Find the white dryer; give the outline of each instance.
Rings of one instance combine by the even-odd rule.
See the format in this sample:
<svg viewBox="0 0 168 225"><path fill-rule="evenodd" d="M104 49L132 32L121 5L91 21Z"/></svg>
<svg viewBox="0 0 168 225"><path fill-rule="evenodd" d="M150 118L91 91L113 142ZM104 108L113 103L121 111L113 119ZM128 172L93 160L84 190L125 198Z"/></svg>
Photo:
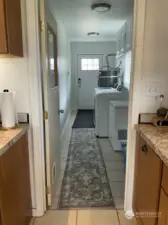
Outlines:
<svg viewBox="0 0 168 225"><path fill-rule="evenodd" d="M121 92L114 88L96 88L95 91L94 101L95 107L94 117L95 127L96 136L99 137L108 137L109 133L109 101L113 101L128 100L128 91L125 91Z"/></svg>

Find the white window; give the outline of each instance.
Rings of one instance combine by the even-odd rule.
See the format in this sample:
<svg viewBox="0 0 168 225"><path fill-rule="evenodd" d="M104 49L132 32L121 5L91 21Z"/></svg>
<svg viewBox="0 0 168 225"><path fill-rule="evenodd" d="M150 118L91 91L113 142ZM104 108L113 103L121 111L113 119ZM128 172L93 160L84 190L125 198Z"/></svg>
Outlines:
<svg viewBox="0 0 168 225"><path fill-rule="evenodd" d="M92 70L99 70L99 59L95 58L96 59L81 59L81 70L85 71Z"/></svg>

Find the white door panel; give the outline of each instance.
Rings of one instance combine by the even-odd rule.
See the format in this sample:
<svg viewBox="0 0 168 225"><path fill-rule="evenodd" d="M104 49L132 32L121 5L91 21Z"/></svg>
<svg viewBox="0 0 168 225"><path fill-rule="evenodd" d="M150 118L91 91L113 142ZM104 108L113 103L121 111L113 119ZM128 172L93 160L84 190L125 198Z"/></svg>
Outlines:
<svg viewBox="0 0 168 225"><path fill-rule="evenodd" d="M94 109L94 89L97 87L98 83L98 78L99 70L103 65L103 55L78 55L78 109ZM87 63L83 65L82 60L83 60L87 61L84 63Z"/></svg>
<svg viewBox="0 0 168 225"><path fill-rule="evenodd" d="M44 21L44 28L41 32L41 63L42 67L43 89L43 109L46 115L44 124L45 130L45 153L46 175L46 183L47 189L46 187L47 201L49 207L52 203L52 198L55 191L56 177L55 177L57 165L56 164L57 155L56 155L59 148L59 132L60 127L59 116L59 88L57 78L54 74L57 68L56 63L53 64L53 59L55 58L54 51L55 47L53 47L52 42L56 40L51 37L53 30L51 30L51 35L50 32L51 27L47 23L44 0L40 0L40 12L41 20Z"/></svg>

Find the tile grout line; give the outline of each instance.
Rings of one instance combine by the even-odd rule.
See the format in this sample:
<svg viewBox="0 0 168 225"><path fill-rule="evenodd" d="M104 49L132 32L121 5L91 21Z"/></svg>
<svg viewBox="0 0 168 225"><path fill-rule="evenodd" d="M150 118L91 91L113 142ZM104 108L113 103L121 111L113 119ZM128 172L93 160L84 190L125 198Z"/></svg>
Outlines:
<svg viewBox="0 0 168 225"><path fill-rule="evenodd" d="M116 209L118 221L119 223L119 225L121 225L120 218L119 217L119 213L117 209Z"/></svg>
<svg viewBox="0 0 168 225"><path fill-rule="evenodd" d="M78 210L76 210L76 225L77 225L78 219Z"/></svg>

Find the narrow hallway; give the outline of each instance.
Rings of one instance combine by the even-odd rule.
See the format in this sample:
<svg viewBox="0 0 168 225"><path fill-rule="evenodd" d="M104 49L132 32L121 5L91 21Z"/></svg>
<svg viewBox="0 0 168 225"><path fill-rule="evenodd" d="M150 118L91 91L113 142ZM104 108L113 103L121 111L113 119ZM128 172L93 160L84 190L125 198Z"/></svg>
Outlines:
<svg viewBox="0 0 168 225"><path fill-rule="evenodd" d="M62 225L103 225L101 224L108 225L136 225L135 219L131 220L126 220L123 208L124 200L124 178L125 180L124 170L123 155L120 153L113 153L111 150L110 142L105 138L98 140L100 147L102 150L103 156L105 163L108 177L115 206L115 208L104 207L96 208L80 208L65 210L64 208L63 210L59 208L59 202L61 190L62 183L67 161L69 144L71 140L72 126L76 117L76 112L71 115L70 123L67 124L66 131L62 139L61 146L61 166L59 179L55 196L52 207L42 218L38 218L34 221L34 225L49 225L47 224L53 225L57 224Z"/></svg>
<svg viewBox="0 0 168 225"><path fill-rule="evenodd" d="M51 209L59 209L86 208L90 207L101 208L119 209L123 210L124 206L125 173L124 172L124 156L122 152L117 152L113 151L110 143L107 138L97 138L94 135L94 128L88 129L85 128L81 129L71 129L76 117L76 113L73 113L71 117L70 121L67 125L66 131L62 139L61 146L61 155L60 157L61 161L59 176L54 200ZM74 193L74 187L71 181L76 175L77 179L75 181L80 193L81 197L73 193L74 197L69 196L67 192L63 194L67 197L61 196L61 187L63 188L62 184L67 164L69 146L73 154L69 163L70 167L67 172L66 177L64 191L69 190ZM102 195L94 196L92 197L88 195L90 194L86 192L89 185L92 196L97 187L100 193L102 188ZM83 177L86 176L86 182L91 182L85 186L82 182L85 182L84 178L79 179L80 176L78 170L80 170ZM79 163L84 163L84 165L78 165L77 170L74 164L77 165L75 160L79 160ZM60 201L62 198L66 201L63 207L60 205ZM101 207L100 203L107 200L105 205ZM84 203L83 199L88 199L91 201L87 201ZM88 165L89 166L93 167L87 170ZM69 206L65 204L69 203L73 204ZM100 197L100 202L96 199ZM111 198L108 195L112 194ZM92 174L93 170L96 172ZM112 197L112 204L110 201ZM86 150L90 147L89 151ZM83 157L80 155L83 154Z"/></svg>

